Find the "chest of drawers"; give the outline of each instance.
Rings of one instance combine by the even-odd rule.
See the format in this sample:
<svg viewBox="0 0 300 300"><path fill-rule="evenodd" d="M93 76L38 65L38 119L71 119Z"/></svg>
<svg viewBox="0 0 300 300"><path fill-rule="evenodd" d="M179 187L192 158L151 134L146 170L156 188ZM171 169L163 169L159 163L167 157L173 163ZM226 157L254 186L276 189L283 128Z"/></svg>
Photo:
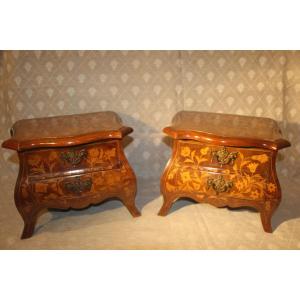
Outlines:
<svg viewBox="0 0 300 300"><path fill-rule="evenodd" d="M164 197L164 203L158 215L166 215L172 204L181 197L188 197L200 202L210 203L218 207L240 207L245 206L256 208L260 213L263 227L266 232L272 232L271 217L281 200L281 191L276 172L276 156L279 149L289 146L289 142L283 139L280 130L275 121L267 118L262 118L241 116L209 113L183 111L174 116L172 126L164 128L164 132L173 138L173 151L172 156L167 165L161 179L161 190Z"/></svg>
<svg viewBox="0 0 300 300"><path fill-rule="evenodd" d="M105 200L109 198L117 198L121 200L133 216L139 216L140 214L135 205L136 185L136 177L125 156L122 145L122 138L131 132L131 128L123 126L118 115L112 112L100 112L88 114L63 116L39 119L22 120L15 123L11 130L12 138L4 142L2 146L18 151L20 165L18 178L15 189L15 200L16 206L24 221L24 227L22 238L28 238L32 236L39 212L46 208L68 209L73 208L79 209Z"/></svg>

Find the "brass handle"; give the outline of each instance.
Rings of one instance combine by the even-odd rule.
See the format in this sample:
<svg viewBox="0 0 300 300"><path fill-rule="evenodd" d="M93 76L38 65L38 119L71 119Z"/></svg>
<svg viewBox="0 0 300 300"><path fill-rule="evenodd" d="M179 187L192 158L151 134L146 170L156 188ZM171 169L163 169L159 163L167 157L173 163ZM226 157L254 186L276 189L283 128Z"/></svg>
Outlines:
<svg viewBox="0 0 300 300"><path fill-rule="evenodd" d="M86 149L83 149L79 151L69 151L61 153L60 156L62 160L67 162L75 166L81 163L82 160L87 157L87 153L88 154Z"/></svg>
<svg viewBox="0 0 300 300"><path fill-rule="evenodd" d="M65 189L70 192L77 194L81 194L79 193L90 191L90 190L92 186L92 180L93 179L89 178L85 180L81 180L80 177L74 177L76 178L72 181L66 182L64 184Z"/></svg>
<svg viewBox="0 0 300 300"><path fill-rule="evenodd" d="M220 175L216 178L211 177L207 179L207 185L209 190L212 187L214 191L215 191L217 195L220 193L225 192L229 192L229 191L233 186L233 181L225 181L222 175Z"/></svg>
<svg viewBox="0 0 300 300"><path fill-rule="evenodd" d="M221 147L223 148L217 151L212 151L212 156L213 160L215 157L217 161L222 165L233 163L236 159L238 155L238 152L229 152L226 147Z"/></svg>

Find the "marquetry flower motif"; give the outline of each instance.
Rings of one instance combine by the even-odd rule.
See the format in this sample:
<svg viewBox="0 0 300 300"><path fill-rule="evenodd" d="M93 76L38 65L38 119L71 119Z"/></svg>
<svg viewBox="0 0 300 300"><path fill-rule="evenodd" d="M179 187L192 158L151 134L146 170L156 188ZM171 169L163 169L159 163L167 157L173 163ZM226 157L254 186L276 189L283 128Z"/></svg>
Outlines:
<svg viewBox="0 0 300 300"><path fill-rule="evenodd" d="M199 189L200 191L201 185L200 184L193 182L193 188L198 191Z"/></svg>
<svg viewBox="0 0 300 300"><path fill-rule="evenodd" d="M237 181L235 184L236 189L239 191L241 191L244 187L244 185L242 181Z"/></svg>
<svg viewBox="0 0 300 300"><path fill-rule="evenodd" d="M99 153L99 150L96 148L91 148L89 151L89 155L94 158L97 157L98 157Z"/></svg>
<svg viewBox="0 0 300 300"><path fill-rule="evenodd" d="M185 183L191 180L191 177L189 172L187 171L183 172L182 171L181 176L182 182Z"/></svg>
<svg viewBox="0 0 300 300"><path fill-rule="evenodd" d="M268 183L267 188L270 193L272 193L276 191L276 185L273 183Z"/></svg>
<svg viewBox="0 0 300 300"><path fill-rule="evenodd" d="M256 190L255 190L251 192L251 198L256 199L260 198L258 197L260 196L258 191Z"/></svg>
<svg viewBox="0 0 300 300"><path fill-rule="evenodd" d="M256 201L262 199L266 193L271 193L275 192L277 188L276 184L267 182L265 177L261 174L258 171L259 166L270 161L268 154L263 153L256 155L245 155L240 151L238 160L234 161L232 168L226 167L222 168L222 176L229 179L234 182L234 189L229 190L228 195L232 196L236 196L240 198L249 198ZM167 177L166 189L169 191L182 191L197 192L197 197L200 197L201 193L205 194L207 191L207 181L210 176L209 172L205 171L201 172L196 172L194 168L190 168L190 164L201 167L203 161L207 161L210 153L210 147L201 144L191 143L180 147L179 152L179 158L177 157L176 163L169 169Z"/></svg>
<svg viewBox="0 0 300 300"><path fill-rule="evenodd" d="M247 164L249 165L247 166L250 171L252 174L255 173L256 170L259 164L257 163L249 163L251 164Z"/></svg>
<svg viewBox="0 0 300 300"><path fill-rule="evenodd" d="M112 158L116 156L116 148L112 148L112 149L105 151L105 153L106 157L110 160Z"/></svg>
<svg viewBox="0 0 300 300"><path fill-rule="evenodd" d="M173 169L169 172L168 177L169 179L173 179L178 170L177 169Z"/></svg>
<svg viewBox="0 0 300 300"><path fill-rule="evenodd" d="M264 163L268 161L269 159L267 155L266 154L262 154L260 155L255 155L251 157L252 159L261 162L259 163Z"/></svg>
<svg viewBox="0 0 300 300"><path fill-rule="evenodd" d="M181 156L185 157L189 156L191 151L189 147L182 147L181 150Z"/></svg>
<svg viewBox="0 0 300 300"><path fill-rule="evenodd" d="M230 174L230 170L228 169L224 169L223 172L225 175L229 175Z"/></svg>
<svg viewBox="0 0 300 300"><path fill-rule="evenodd" d="M209 151L209 147L205 147L203 148L202 148L200 152L201 152L202 155L207 155L208 151Z"/></svg>

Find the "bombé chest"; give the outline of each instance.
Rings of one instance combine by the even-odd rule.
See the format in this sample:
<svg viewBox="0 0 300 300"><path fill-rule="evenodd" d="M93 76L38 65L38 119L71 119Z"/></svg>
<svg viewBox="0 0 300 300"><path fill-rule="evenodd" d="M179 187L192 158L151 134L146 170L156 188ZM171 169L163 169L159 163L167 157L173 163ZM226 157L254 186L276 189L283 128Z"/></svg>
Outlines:
<svg viewBox="0 0 300 300"><path fill-rule="evenodd" d="M188 197L200 202L207 202L219 207L226 206L236 207L245 206L253 207L262 212L263 217L266 210L271 213L279 204L281 197L281 191L276 172L276 156L279 149L289 146L289 142L283 139L282 134L276 122L273 119L211 113L181 111L174 116L171 127L165 127L164 132L173 139L173 148L172 155L161 178L161 190L164 196L164 203L159 214L165 215L172 203L181 197ZM263 224L266 231L271 231L269 221L264 217Z"/></svg>
<svg viewBox="0 0 300 300"><path fill-rule="evenodd" d="M109 198L117 198L123 202L133 216L141 215L134 205L136 190L136 177L124 154L122 143L123 138L133 130L129 127L123 126L120 118L115 112L100 112L94 113L25 120L17 121L11 129L12 137L3 143L3 147L9 148L18 151L20 165L18 178L15 188L15 203L24 221L25 225L22 238L26 238L32 236L38 212L45 208L57 208L61 209L78 208L83 208L92 204L96 204Z"/></svg>

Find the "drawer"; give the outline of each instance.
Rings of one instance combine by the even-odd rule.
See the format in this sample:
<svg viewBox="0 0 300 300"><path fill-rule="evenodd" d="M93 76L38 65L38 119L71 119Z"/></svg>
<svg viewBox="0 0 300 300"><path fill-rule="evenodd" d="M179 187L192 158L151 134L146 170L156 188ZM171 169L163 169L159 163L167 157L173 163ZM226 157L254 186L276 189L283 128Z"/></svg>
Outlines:
<svg viewBox="0 0 300 300"><path fill-rule="evenodd" d="M229 147L209 145L204 144L194 141L179 141L175 162L180 165L184 165L215 172L222 173L220 172L238 173L242 175L248 175L259 174L264 177L269 177L271 170L271 151L269 150L253 148L247 148Z"/></svg>
<svg viewBox="0 0 300 300"><path fill-rule="evenodd" d="M203 194L206 196L210 196L227 197L241 199L248 199L256 201L260 201L265 199L274 197L277 189L275 182L270 181L259 174L247 175L247 174L243 176L237 173L230 173L225 171L220 173L187 166L179 166L175 164L170 169L166 176L165 187L168 192L191 195L189 194Z"/></svg>
<svg viewBox="0 0 300 300"><path fill-rule="evenodd" d="M86 170L93 171L117 169L120 168L119 152L118 143L115 141L110 141L108 142L103 142L84 145L76 147L59 148L47 149L43 149L25 152L25 159L29 176L35 176L48 178L60 176L65 173L67 175L85 172Z"/></svg>
<svg viewBox="0 0 300 300"><path fill-rule="evenodd" d="M233 198L254 200L257 201L261 201L265 199L266 183L263 178L254 178L250 176L236 176L233 174L226 175L217 173L202 172L200 176L203 176L206 185L206 189L205 193L210 196L217 196L221 195L226 197L227 196Z"/></svg>
<svg viewBox="0 0 300 300"><path fill-rule="evenodd" d="M33 180L31 183L31 190L34 197L39 201L45 204L49 203L52 205L56 203L55 207L59 207L69 200L80 200L81 198L99 195L99 196L115 192L119 190L121 185L121 172L118 170L110 170L108 171L102 171L72 176L60 177L41 180Z"/></svg>

